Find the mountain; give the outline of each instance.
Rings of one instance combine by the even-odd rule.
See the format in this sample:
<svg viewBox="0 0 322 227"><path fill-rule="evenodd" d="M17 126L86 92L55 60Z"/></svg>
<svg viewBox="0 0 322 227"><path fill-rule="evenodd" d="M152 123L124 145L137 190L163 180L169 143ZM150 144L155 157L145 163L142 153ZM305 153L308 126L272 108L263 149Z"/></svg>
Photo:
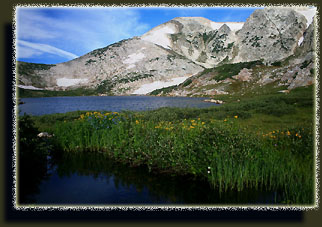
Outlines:
<svg viewBox="0 0 322 227"><path fill-rule="evenodd" d="M271 83L291 89L300 86L304 86L314 83L314 27L312 21L315 10L307 8L266 8L255 10L245 23L226 22L222 23L215 22L199 17L179 17L153 28L142 36L120 41L104 48L98 49L70 61L54 65L37 64L22 62L17 62L18 86L23 89L70 90L79 88L90 89L99 94L118 95L143 94L172 95L180 95L185 96L226 94L236 90L237 84L246 83L250 86L240 86L250 88L256 84L260 86ZM159 88L170 87L165 90Z"/></svg>

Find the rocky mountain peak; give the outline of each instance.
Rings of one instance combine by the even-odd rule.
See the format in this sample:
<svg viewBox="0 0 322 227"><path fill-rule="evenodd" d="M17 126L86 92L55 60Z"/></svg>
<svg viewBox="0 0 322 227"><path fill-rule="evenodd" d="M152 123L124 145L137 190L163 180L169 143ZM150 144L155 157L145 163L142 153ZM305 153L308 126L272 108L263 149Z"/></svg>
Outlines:
<svg viewBox="0 0 322 227"><path fill-rule="evenodd" d="M223 24L218 30L219 33L224 34L228 34L232 31L231 30L227 24Z"/></svg>
<svg viewBox="0 0 322 227"><path fill-rule="evenodd" d="M303 34L306 28L306 18L302 15L291 9L285 8L267 8L255 10L254 12L247 20L242 29L238 32L239 50L238 55L235 57L234 62L249 61L262 59L267 62L274 62L285 58L293 54L296 47L297 47L298 41Z"/></svg>
<svg viewBox="0 0 322 227"><path fill-rule="evenodd" d="M27 70L19 70L19 83L24 87L32 86L47 89L67 89L84 86L97 89L101 92L110 94L146 94L148 90L142 88L149 86L157 89L161 84L170 86L182 82L189 77L197 75L206 68L212 68L231 63L238 63L260 61L270 64L281 61L290 56L294 55L296 51L301 52L300 57L294 60L298 65L306 62L312 62L314 43L313 9L272 8L256 9L245 22L214 22L208 19L200 17L177 17L150 30L142 36L120 41L106 47L95 50L76 59L61 64L46 66L34 66L33 70L27 67L28 63L19 65ZM305 72L309 76L310 69Z"/></svg>

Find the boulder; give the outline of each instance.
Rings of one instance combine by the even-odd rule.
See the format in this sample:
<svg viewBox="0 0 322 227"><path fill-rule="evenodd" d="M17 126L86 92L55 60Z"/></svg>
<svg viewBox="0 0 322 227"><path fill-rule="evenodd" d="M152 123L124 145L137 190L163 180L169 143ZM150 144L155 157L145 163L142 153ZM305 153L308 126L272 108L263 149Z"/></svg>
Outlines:
<svg viewBox="0 0 322 227"><path fill-rule="evenodd" d="M49 138L53 136L54 135L51 135L47 132L42 132L37 135L37 136L41 138Z"/></svg>
<svg viewBox="0 0 322 227"><path fill-rule="evenodd" d="M209 99L207 99L203 101L208 102L219 104L223 104L224 102L221 100Z"/></svg>

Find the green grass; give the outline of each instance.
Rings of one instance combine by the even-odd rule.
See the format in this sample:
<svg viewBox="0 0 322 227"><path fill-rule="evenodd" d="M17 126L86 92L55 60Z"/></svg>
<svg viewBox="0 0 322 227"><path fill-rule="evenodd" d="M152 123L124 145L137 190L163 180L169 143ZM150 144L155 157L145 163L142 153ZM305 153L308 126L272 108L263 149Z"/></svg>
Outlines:
<svg viewBox="0 0 322 227"><path fill-rule="evenodd" d="M215 68L214 69L215 76L212 78L218 81L228 79L226 78L231 78L236 75L244 68L250 69L251 68L257 65L261 65L263 63L260 61L254 61L250 62L246 62L231 64L225 64Z"/></svg>
<svg viewBox="0 0 322 227"><path fill-rule="evenodd" d="M174 85L172 86L166 87L159 89L154 90L148 94L152 95L155 95L164 94L168 93L172 91L178 87L178 85Z"/></svg>
<svg viewBox="0 0 322 227"><path fill-rule="evenodd" d="M23 76L27 78L28 77L34 86L39 87L44 87L47 86L39 74L38 76L38 71L47 70L56 65L52 64L45 64L29 63L25 62L17 61L17 74L19 77L19 75Z"/></svg>
<svg viewBox="0 0 322 227"><path fill-rule="evenodd" d="M179 175L194 175L195 177L207 179L212 186L224 192L231 189L240 191L249 188L269 189L278 191L284 195L284 204L312 204L314 200L314 159L313 144L314 140L313 127L313 86L306 88L299 88L292 90L290 94L270 93L255 96L247 95L242 98L233 95L225 105L203 109L161 108L157 110L138 112L129 111L120 113L100 112L79 112L32 117L38 130L54 133L55 146L62 150L72 152L84 151L93 152L104 152L114 159L134 166L145 165L152 171L167 172Z"/></svg>
<svg viewBox="0 0 322 227"><path fill-rule="evenodd" d="M64 91L60 91L40 90L34 90L18 88L17 91L19 98L23 98L42 97L48 97L67 96L86 96L97 95L98 91L93 89L87 88L89 89L82 88L78 88Z"/></svg>
<svg viewBox="0 0 322 227"><path fill-rule="evenodd" d="M47 70L56 65L52 64L46 64L30 63L18 61L17 64L17 70L18 74L23 75L28 75L32 74L35 70Z"/></svg>
<svg viewBox="0 0 322 227"><path fill-rule="evenodd" d="M133 113L115 114L111 119L105 118L104 114L90 114L77 120L61 122L57 122L53 131L58 145L62 150L74 152L82 151L95 152L99 151L104 152L116 160L124 162L133 166L146 165L152 171L169 172L181 175L191 174L201 178L205 178L216 188L222 191L234 189L239 191L248 188L263 188L282 191L286 201L295 204L302 204L311 203L313 198L313 142L312 127L279 129L265 133L242 127L238 118L232 117L221 120L200 119L167 121L151 119L144 120L150 116Z"/></svg>

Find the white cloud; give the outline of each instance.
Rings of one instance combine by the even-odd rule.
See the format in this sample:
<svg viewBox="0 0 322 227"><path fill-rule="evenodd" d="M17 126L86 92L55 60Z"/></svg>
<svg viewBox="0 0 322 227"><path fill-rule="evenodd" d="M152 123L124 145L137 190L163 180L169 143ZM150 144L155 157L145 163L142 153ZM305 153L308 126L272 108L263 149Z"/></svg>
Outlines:
<svg viewBox="0 0 322 227"><path fill-rule="evenodd" d="M57 38L59 35L57 32L52 29L51 29L55 23L55 20L49 18L42 15L41 13L34 9L30 8L20 8L17 12L16 18L17 22L17 38L20 39L33 39L40 40Z"/></svg>
<svg viewBox="0 0 322 227"><path fill-rule="evenodd" d="M17 36L18 40L23 40L31 42L46 44L57 47L61 49L81 55L98 48L104 47L120 40L142 34L150 29L148 25L140 22L140 14L134 10L129 8L61 8L18 8L17 13Z"/></svg>
<svg viewBox="0 0 322 227"><path fill-rule="evenodd" d="M20 45L17 49L18 53L17 51L17 56L20 58L30 58L42 55L43 52L33 49L29 47L21 46Z"/></svg>
<svg viewBox="0 0 322 227"><path fill-rule="evenodd" d="M18 40L18 58L29 58L34 57L38 55L40 55L44 53L53 54L70 60L71 59L77 58L78 56L74 54L60 49L50 45L39 43L34 43L26 41L20 40Z"/></svg>

